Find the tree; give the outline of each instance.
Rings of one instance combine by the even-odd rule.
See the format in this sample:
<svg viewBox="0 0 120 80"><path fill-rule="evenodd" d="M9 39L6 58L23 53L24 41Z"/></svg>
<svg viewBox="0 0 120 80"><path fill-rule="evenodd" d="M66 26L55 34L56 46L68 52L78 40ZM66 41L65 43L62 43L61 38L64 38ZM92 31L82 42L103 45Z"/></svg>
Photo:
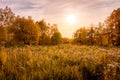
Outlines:
<svg viewBox="0 0 120 80"><path fill-rule="evenodd" d="M106 46L110 46L111 45L110 41L109 32L108 28L103 28L101 32L102 38L102 45Z"/></svg>
<svg viewBox="0 0 120 80"><path fill-rule="evenodd" d="M120 8L118 8L118 9L113 11L109 17L107 18L106 22L109 30L109 34L110 38L108 39L111 39L112 44L118 46L120 45Z"/></svg>
<svg viewBox="0 0 120 80"><path fill-rule="evenodd" d="M1 26L10 27L8 26L12 25L12 23L15 19L15 15L12 11L7 5L5 9L0 8L0 24Z"/></svg>
<svg viewBox="0 0 120 80"><path fill-rule="evenodd" d="M94 45L95 43L95 29L94 31L95 25L91 24L90 27L90 29L88 29L88 35L87 33L88 39L88 41L90 45Z"/></svg>
<svg viewBox="0 0 120 80"><path fill-rule="evenodd" d="M55 32L59 32L57 25L58 24L53 24L50 29L50 36L52 36Z"/></svg>
<svg viewBox="0 0 120 80"><path fill-rule="evenodd" d="M30 18L27 19L23 17L22 18L18 17L17 17L15 21L11 27L11 32L15 33L14 34L14 41L15 39L18 43L19 42L26 44L37 44L38 43L40 34L39 35L40 31L40 30L38 26L37 27L37 23L36 25L33 20Z"/></svg>
<svg viewBox="0 0 120 80"><path fill-rule="evenodd" d="M39 40L39 44L44 45L50 45L51 41L51 39L49 35L44 35L42 36L41 36Z"/></svg>
<svg viewBox="0 0 120 80"><path fill-rule="evenodd" d="M72 43L72 39L65 37L62 39L63 44L67 44Z"/></svg>
<svg viewBox="0 0 120 80"><path fill-rule="evenodd" d="M74 34L74 43L84 44L88 43L87 42L88 35L87 37L88 32L86 28L84 27L81 28L77 30L76 31Z"/></svg>
<svg viewBox="0 0 120 80"><path fill-rule="evenodd" d="M42 45L46 45L50 44L50 26L46 24L47 23L43 20L36 22L40 29L41 30L39 34L41 35L39 39L39 44Z"/></svg>
<svg viewBox="0 0 120 80"><path fill-rule="evenodd" d="M0 26L0 45L4 45L6 43L7 39L7 30L4 26Z"/></svg>
<svg viewBox="0 0 120 80"><path fill-rule="evenodd" d="M57 31L57 32L54 33L51 38L51 44L54 45L61 44L62 42L62 38L61 33Z"/></svg>
<svg viewBox="0 0 120 80"><path fill-rule="evenodd" d="M95 31L95 38L94 36L95 40L95 43L98 45L103 45L102 38L102 33L104 24L100 22L99 22L97 26L94 31Z"/></svg>

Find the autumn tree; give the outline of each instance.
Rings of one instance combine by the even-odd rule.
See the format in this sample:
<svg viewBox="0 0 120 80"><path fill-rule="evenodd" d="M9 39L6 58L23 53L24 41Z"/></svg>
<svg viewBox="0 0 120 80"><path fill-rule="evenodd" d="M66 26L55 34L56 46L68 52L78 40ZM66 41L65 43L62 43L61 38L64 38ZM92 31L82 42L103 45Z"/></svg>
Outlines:
<svg viewBox="0 0 120 80"><path fill-rule="evenodd" d="M10 41L11 34L9 33L9 29L11 25L12 25L14 20L15 20L16 16L15 15L12 11L11 8L10 9L7 5L4 9L2 8L0 8L0 24L1 30L0 28L1 39L2 39L1 43L5 43L4 44L9 41ZM3 36L4 38L6 40L3 40ZM7 39L6 37L7 35ZM4 34L3 35L3 33L4 33Z"/></svg>
<svg viewBox="0 0 120 80"><path fill-rule="evenodd" d="M30 18L27 19L23 17L17 17L17 18L11 27L11 32L15 33L14 34L14 40L17 40L15 41L20 42L26 44L37 44L39 39L40 33L39 35L40 31L40 30L38 26L37 27L37 23L36 25L33 20Z"/></svg>
<svg viewBox="0 0 120 80"><path fill-rule="evenodd" d="M63 44L67 44L72 43L72 39L65 37L62 39Z"/></svg>
<svg viewBox="0 0 120 80"><path fill-rule="evenodd" d="M51 38L51 44L54 45L61 44L62 42L62 37L60 32L58 31L54 32L54 33Z"/></svg>
<svg viewBox="0 0 120 80"><path fill-rule="evenodd" d="M103 34L102 33L104 24L100 22L99 22L97 26L97 28L96 26L94 31L95 31L94 39L95 37L95 44L97 45L101 45L102 47L103 43L102 39L103 37L102 36Z"/></svg>
<svg viewBox="0 0 120 80"><path fill-rule="evenodd" d="M88 32L86 28L84 27L81 28L77 30L76 31L74 34L74 43L84 44L88 43L87 42L88 35L87 37Z"/></svg>
<svg viewBox="0 0 120 80"><path fill-rule="evenodd" d="M49 25L43 20L39 21L36 22L40 29L41 30L39 34L41 35L39 39L39 44L42 45L49 45L50 43L50 25Z"/></svg>
<svg viewBox="0 0 120 80"><path fill-rule="evenodd" d="M5 45L5 44L7 40L7 31L6 27L2 26L0 26L0 45Z"/></svg>
<svg viewBox="0 0 120 80"><path fill-rule="evenodd" d="M61 36L60 32L58 31L57 24L53 24L53 25L48 24L45 22L45 20L37 21L36 23L37 23L41 31L40 33L41 36L40 36L39 43L40 45L50 45L50 44L54 44L53 41L55 40L53 38L55 37L56 42L55 42L55 44L59 43L59 41L58 40L56 40L56 38L58 37L60 39L59 36ZM56 37L57 34L57 37ZM59 34L60 34L60 35Z"/></svg>
<svg viewBox="0 0 120 80"><path fill-rule="evenodd" d="M15 15L12 11L7 5L5 9L0 8L0 25L7 27L10 27L8 26L12 25L12 23L15 19Z"/></svg>
<svg viewBox="0 0 120 80"><path fill-rule="evenodd" d="M109 34L110 38L108 39L111 39L112 44L118 46L120 45L120 8L119 8L115 10L111 13L111 14L107 19L107 21L106 19L107 25L109 27L107 27L109 30Z"/></svg>
<svg viewBox="0 0 120 80"><path fill-rule="evenodd" d="M110 46L111 45L110 40L109 34L109 30L105 27L106 28L103 28L101 32L102 40L102 45L105 46Z"/></svg>
<svg viewBox="0 0 120 80"><path fill-rule="evenodd" d="M50 36L52 36L55 32L59 32L57 24L53 24L50 28Z"/></svg>
<svg viewBox="0 0 120 80"><path fill-rule="evenodd" d="M94 25L91 25L89 29L88 30L87 37L88 35L88 41L90 45L94 45L95 41L94 38L95 40L94 35L95 37Z"/></svg>

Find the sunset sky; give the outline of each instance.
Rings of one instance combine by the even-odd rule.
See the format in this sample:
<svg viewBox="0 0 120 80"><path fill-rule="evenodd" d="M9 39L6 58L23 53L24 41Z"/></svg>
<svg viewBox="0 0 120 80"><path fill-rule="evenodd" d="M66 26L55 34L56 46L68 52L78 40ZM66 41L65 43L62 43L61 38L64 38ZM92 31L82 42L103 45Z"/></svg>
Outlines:
<svg viewBox="0 0 120 80"><path fill-rule="evenodd" d="M82 26L87 26L91 24L91 23L96 24L99 22L103 22L110 14L113 10L119 8L120 6L120 0L0 0L0 8L5 8L5 6L9 6L13 11L16 15L27 16L32 16L32 17L35 21L45 19L45 21L46 21L52 24L56 23L57 24L59 29L63 36L64 37L72 37L73 32L77 29ZM68 15L74 15L75 19L74 23L71 24L65 20L68 18Z"/></svg>

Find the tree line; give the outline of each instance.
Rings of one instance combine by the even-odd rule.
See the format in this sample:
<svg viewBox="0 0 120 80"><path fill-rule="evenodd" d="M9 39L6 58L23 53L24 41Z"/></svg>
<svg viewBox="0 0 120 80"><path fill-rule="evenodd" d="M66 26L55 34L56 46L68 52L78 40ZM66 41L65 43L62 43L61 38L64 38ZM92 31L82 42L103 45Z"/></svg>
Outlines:
<svg viewBox="0 0 120 80"><path fill-rule="evenodd" d="M1 8L0 11L0 45L10 46L15 45L56 45L62 43L62 38L63 40L62 36L57 27L57 24L50 25L50 24L45 22L45 20L36 21L36 22L33 20L31 16L28 16L28 18L22 17L18 15L16 16L9 7L5 6L7 7L4 9Z"/></svg>
<svg viewBox="0 0 120 80"><path fill-rule="evenodd" d="M88 27L82 27L74 32L74 37L73 35L74 39L74 43L78 44L93 45L109 46L120 46L120 8L119 8L115 10L109 15L111 16L108 16L106 20L102 23L100 22L96 25L92 24Z"/></svg>
<svg viewBox="0 0 120 80"><path fill-rule="evenodd" d="M88 27L86 27L84 26L77 30L73 33L73 39L65 38L63 38L57 26L57 24L52 24L48 23L44 20L36 21L36 22L31 18L33 17L29 16L27 18L19 16L19 15L16 16L14 12L12 12L11 8L10 8L6 6L4 9L0 8L0 45L8 46L17 45L55 45L63 43L71 43L85 45L92 45L109 46L120 46L120 8L117 9L112 12L110 16L108 16L106 20L102 23L100 22L96 25L92 24Z"/></svg>

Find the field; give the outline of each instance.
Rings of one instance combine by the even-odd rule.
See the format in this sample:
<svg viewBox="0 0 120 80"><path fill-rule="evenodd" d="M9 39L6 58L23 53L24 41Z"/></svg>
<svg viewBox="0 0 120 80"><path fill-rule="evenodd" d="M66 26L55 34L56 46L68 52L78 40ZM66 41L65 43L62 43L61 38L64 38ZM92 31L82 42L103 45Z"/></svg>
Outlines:
<svg viewBox="0 0 120 80"><path fill-rule="evenodd" d="M63 44L65 45L49 46L33 46L17 47L13 47L7 48L1 47L0 52L0 80L120 80L120 48L110 47L105 47L91 46L79 45Z"/></svg>

